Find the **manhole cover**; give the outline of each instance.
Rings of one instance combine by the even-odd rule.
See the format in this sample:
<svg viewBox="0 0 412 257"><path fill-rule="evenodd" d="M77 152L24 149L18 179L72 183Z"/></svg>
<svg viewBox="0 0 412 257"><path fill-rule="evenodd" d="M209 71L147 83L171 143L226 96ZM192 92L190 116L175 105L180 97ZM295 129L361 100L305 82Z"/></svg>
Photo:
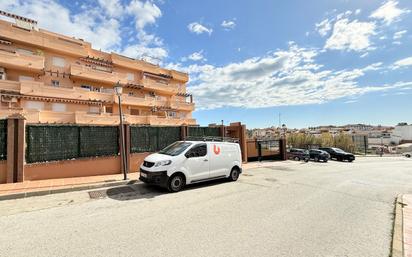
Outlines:
<svg viewBox="0 0 412 257"><path fill-rule="evenodd" d="M107 190L100 190L96 191L92 191L88 192L89 194L90 199L96 199L105 198L107 196L106 191Z"/></svg>

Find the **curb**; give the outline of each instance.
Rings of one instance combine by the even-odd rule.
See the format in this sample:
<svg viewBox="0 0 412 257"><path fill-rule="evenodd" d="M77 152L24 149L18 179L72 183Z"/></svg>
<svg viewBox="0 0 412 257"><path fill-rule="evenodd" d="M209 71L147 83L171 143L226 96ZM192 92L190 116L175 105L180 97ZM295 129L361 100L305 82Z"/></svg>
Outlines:
<svg viewBox="0 0 412 257"><path fill-rule="evenodd" d="M20 193L4 195L0 195L0 201L7 200L19 199L24 198L36 196L42 196L46 195L63 193L70 192L80 191L94 189L107 187L111 187L125 185L130 185L138 183L140 183L140 181L136 180L126 180L124 181L118 181L110 182L98 183L83 185L74 185L70 187L62 188L51 189L47 190L35 191Z"/></svg>
<svg viewBox="0 0 412 257"><path fill-rule="evenodd" d="M395 208L394 219L393 226L394 224L393 233L391 248L391 257L403 257L404 255L403 242L403 213L402 209L404 204L402 200L403 196L404 195L398 195L395 202Z"/></svg>

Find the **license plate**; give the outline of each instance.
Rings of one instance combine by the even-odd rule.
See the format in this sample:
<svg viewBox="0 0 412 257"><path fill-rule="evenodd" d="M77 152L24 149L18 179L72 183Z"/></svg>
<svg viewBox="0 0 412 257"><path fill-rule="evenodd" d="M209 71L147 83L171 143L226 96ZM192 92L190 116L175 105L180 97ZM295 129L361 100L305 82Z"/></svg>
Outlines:
<svg viewBox="0 0 412 257"><path fill-rule="evenodd" d="M147 178L147 174L145 173L140 173L140 176L146 178Z"/></svg>

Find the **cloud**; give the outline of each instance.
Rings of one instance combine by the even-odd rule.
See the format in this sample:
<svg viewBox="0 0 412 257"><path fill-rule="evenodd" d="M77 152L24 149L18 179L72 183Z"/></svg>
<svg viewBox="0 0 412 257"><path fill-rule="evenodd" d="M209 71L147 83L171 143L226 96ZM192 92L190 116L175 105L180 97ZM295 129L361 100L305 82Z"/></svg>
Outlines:
<svg viewBox="0 0 412 257"><path fill-rule="evenodd" d="M385 68L382 63L374 63L361 68L348 70L330 70L326 69L315 61L320 49L311 49L298 47L295 43L291 43L288 50L279 50L262 57L249 58L241 62L233 63L220 67L209 65L194 65L184 66L180 64L170 64L168 67L188 72L191 80L188 89L195 97L198 109L212 109L226 107L259 108L287 105L321 104L338 99L353 97L372 92L381 92L396 89L404 89L412 86L411 82L400 83L391 85L360 86L357 80L370 72L376 72Z"/></svg>
<svg viewBox="0 0 412 257"><path fill-rule="evenodd" d="M122 54L130 57L138 59L142 59L149 62L157 64L161 64L162 60L168 56L168 51L165 49L161 47L149 47L143 44L135 44L133 45L128 45L122 52Z"/></svg>
<svg viewBox="0 0 412 257"><path fill-rule="evenodd" d="M393 39L396 40L398 40L402 38L405 33L406 35L407 31L408 30L401 30L403 31L399 31L395 33L394 34Z"/></svg>
<svg viewBox="0 0 412 257"><path fill-rule="evenodd" d="M406 13L410 12L410 10L405 9L401 9L397 7L398 3L399 2L394 0L390 0L386 2L371 14L370 17L371 18L383 20L383 21L386 25L390 25L392 22L400 20L400 16Z"/></svg>
<svg viewBox="0 0 412 257"><path fill-rule="evenodd" d="M154 24L158 18L162 17L162 13L158 6L153 3L150 1L143 2L139 0L134 0L130 2L130 3L127 7L127 12L130 14L134 15L135 19L135 23L138 30L139 30L143 29L146 25L150 24Z"/></svg>
<svg viewBox="0 0 412 257"><path fill-rule="evenodd" d="M114 17L119 17L124 13L124 9L123 5L118 1L120 0L98 0L98 2L100 5L106 12L109 16Z"/></svg>
<svg viewBox="0 0 412 257"><path fill-rule="evenodd" d="M236 25L236 24L234 20L224 20L221 24L221 25L224 29L229 31L230 30L234 29Z"/></svg>
<svg viewBox="0 0 412 257"><path fill-rule="evenodd" d="M188 26L189 31L193 33L198 34L208 33L210 35L212 34L213 30L212 28L208 28L199 23L195 22L191 23Z"/></svg>
<svg viewBox="0 0 412 257"><path fill-rule="evenodd" d="M372 22L361 22L357 20L350 21L348 18L342 18L335 23L333 27L333 33L327 40L324 48L332 50L340 50L362 52L360 51L372 50L372 44L370 40L371 36L376 34L376 25Z"/></svg>
<svg viewBox="0 0 412 257"><path fill-rule="evenodd" d="M316 30L322 37L326 36L331 29L332 27L331 20L327 19L326 19L321 22L316 24Z"/></svg>
<svg viewBox="0 0 412 257"><path fill-rule="evenodd" d="M400 68L412 66L412 55L411 57L405 58L397 61L393 64L392 69L398 69Z"/></svg>
<svg viewBox="0 0 412 257"><path fill-rule="evenodd" d="M182 60L184 62L188 61L186 60L199 61L206 61L208 60L204 57L203 52L203 50L200 50L202 51L192 53L192 54L186 57L183 57Z"/></svg>

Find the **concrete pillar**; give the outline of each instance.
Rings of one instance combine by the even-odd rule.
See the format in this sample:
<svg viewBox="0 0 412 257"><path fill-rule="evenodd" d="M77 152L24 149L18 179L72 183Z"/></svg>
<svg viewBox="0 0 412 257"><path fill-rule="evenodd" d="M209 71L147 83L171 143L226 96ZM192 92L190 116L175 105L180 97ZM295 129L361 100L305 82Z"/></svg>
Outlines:
<svg viewBox="0 0 412 257"><path fill-rule="evenodd" d="M180 139L184 141L188 136L188 126L186 125L182 125L181 128L181 134Z"/></svg>
<svg viewBox="0 0 412 257"><path fill-rule="evenodd" d="M280 159L283 160L287 160L287 152L286 143L286 139L283 138L279 140L279 145L280 155Z"/></svg>
<svg viewBox="0 0 412 257"><path fill-rule="evenodd" d="M6 182L9 183L23 182L24 180L25 144L25 118L20 115L13 115L8 117L7 126L8 126L7 143L7 167Z"/></svg>
<svg viewBox="0 0 412 257"><path fill-rule="evenodd" d="M132 170L130 159L131 159L131 151L130 153L131 145L131 140L130 125L128 124L124 124L124 130L125 136L124 134L125 140L125 144L126 162L127 166L126 164L127 169L126 171L128 174L130 170Z"/></svg>

